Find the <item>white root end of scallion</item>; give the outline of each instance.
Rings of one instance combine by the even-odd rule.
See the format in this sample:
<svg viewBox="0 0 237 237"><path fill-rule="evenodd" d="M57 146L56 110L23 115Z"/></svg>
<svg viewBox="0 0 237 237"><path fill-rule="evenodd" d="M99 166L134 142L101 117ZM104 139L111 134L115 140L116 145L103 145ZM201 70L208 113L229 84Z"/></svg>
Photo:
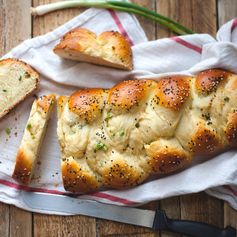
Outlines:
<svg viewBox="0 0 237 237"><path fill-rule="evenodd" d="M31 15L36 16L38 15L37 9L33 7L30 8L31 12Z"/></svg>
<svg viewBox="0 0 237 237"><path fill-rule="evenodd" d="M31 8L31 14L35 16L39 16L42 15L58 10L66 8L76 7L78 5L77 1L64 1L62 2L58 2L49 4L41 5L36 7Z"/></svg>

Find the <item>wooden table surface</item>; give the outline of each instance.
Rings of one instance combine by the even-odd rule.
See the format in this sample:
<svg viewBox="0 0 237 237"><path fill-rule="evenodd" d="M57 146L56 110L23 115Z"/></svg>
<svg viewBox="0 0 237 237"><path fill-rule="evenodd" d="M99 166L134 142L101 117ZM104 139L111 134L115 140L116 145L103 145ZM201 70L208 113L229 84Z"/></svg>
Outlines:
<svg viewBox="0 0 237 237"><path fill-rule="evenodd" d="M0 237L55 237L62 236L71 237L84 236L89 237L118 236L149 237L153 236L166 237L174 237L179 235L162 232L163 233L156 233L146 228L142 228L98 219L79 216L68 217L37 214L24 211L12 206L0 203ZM85 9L71 9L57 12L41 17L31 18L30 13L30 7L56 1L50 0L0 0L0 56L7 52L13 47L20 43L25 39L47 33L82 12ZM218 28L227 21L237 16L237 0L132 0L136 3L157 11L178 21L198 33L208 33L214 36ZM222 201L209 196L204 193L200 193L184 196L171 198L148 204L145 208L153 209L158 205L167 212L168 216L175 218L187 219L209 223L222 227L229 225L237 228L237 212L230 208L228 204ZM148 20L138 17L149 39L151 40L174 35L166 29Z"/></svg>

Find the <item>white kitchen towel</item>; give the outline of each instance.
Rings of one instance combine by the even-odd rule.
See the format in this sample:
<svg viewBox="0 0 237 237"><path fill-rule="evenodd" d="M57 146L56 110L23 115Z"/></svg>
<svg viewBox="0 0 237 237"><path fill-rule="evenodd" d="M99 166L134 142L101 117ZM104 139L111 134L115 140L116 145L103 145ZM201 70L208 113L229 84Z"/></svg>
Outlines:
<svg viewBox="0 0 237 237"><path fill-rule="evenodd" d="M207 34L196 34L179 37L167 38L148 42L143 30L134 16L124 13L108 10L90 9L62 26L47 34L25 41L7 54L4 58L11 57L20 58L35 67L41 73L41 84L37 95L53 92L58 95L63 94L67 95L79 88L88 87L101 87L108 88L125 79L140 78L152 78L156 79L167 74L192 74L208 68L219 67L230 70L237 73L237 32L236 28L237 20L230 21L219 30L216 39ZM0 201L18 206L25 209L45 213L68 215L70 211L62 209L61 211L51 211L26 205L25 196L34 192L42 193L46 195L71 196L63 189L60 169L60 156L56 133L56 115L54 111L41 151L39 164L37 164L33 182L30 186L20 185L11 178L16 154L30 110L31 105L34 98L32 97L24 101L0 122ZM205 162L191 167L179 173L144 183L136 187L125 190L112 190L97 192L91 194L72 197L76 199L90 199L101 202L119 205L139 205L154 200L162 199L168 197L207 190L209 194L228 201L233 208L237 209L237 192L234 184L237 184L237 152L233 150L221 154ZM97 33L107 30L113 30L120 31L128 40L132 46L134 61L134 71L128 72L89 64L70 61L61 59L53 53L52 49L66 32L78 26L88 28ZM6 133L6 128L10 129L11 133Z"/></svg>

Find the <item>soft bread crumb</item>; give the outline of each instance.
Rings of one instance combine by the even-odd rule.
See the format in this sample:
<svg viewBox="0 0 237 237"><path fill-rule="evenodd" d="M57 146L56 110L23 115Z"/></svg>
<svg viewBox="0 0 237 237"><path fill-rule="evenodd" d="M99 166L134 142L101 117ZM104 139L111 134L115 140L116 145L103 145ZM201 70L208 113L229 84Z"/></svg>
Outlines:
<svg viewBox="0 0 237 237"><path fill-rule="evenodd" d="M14 171L12 176L20 182L25 184L29 184L31 180L33 174L34 168L37 162L40 164L40 161L37 161L37 159L41 144L45 135L48 122L52 111L53 105L55 102L55 94L50 94L52 95L42 96L34 101L26 127L23 136L16 158L16 162Z"/></svg>
<svg viewBox="0 0 237 237"><path fill-rule="evenodd" d="M5 115L28 96L34 92L37 88L39 83L39 75L34 69L24 62L17 59L8 58L6 59L0 60L0 101L1 99L0 108L0 119Z"/></svg>

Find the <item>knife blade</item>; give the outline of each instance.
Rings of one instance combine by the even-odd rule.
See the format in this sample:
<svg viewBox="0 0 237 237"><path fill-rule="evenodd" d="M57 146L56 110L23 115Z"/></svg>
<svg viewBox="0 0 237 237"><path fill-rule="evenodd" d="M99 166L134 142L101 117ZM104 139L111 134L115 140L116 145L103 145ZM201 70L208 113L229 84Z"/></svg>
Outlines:
<svg viewBox="0 0 237 237"><path fill-rule="evenodd" d="M124 207L101 203L94 201L78 199L65 196L50 194L45 194L34 192L28 192L22 191L22 200L24 204L34 211L40 210L57 213L77 214L110 220L123 223L151 228L154 230L164 230L187 235L187 236L200 237L236 237L236 230L229 226L223 229L203 223L183 220L173 220L167 217L164 211L158 209L155 211L142 209L131 207Z"/></svg>
<svg viewBox="0 0 237 237"><path fill-rule="evenodd" d="M155 212L150 210L145 210L141 212L141 210L137 208L129 208L123 207L107 204L103 204L95 201L85 200L78 199L65 196L54 195L52 194L32 193L22 192L22 198L26 205L32 209L38 209L48 211L65 213L74 214L78 214L116 221L119 222L124 222L130 224L148 227L152 227L153 222L155 214ZM144 218L141 218L141 214L142 214Z"/></svg>

